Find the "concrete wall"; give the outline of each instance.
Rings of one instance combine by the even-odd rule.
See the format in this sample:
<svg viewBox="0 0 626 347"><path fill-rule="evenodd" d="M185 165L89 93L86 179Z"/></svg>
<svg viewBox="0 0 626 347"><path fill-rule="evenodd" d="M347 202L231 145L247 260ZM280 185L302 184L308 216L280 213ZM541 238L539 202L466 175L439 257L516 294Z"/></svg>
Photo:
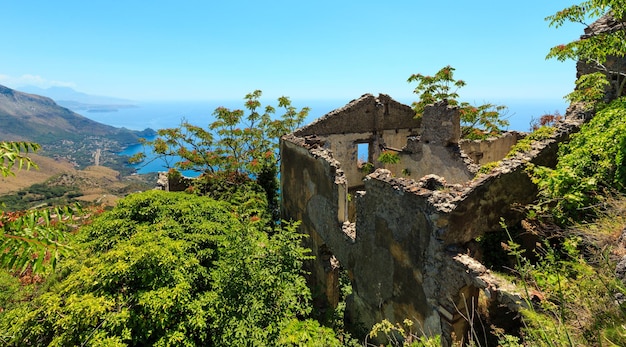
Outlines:
<svg viewBox="0 0 626 347"><path fill-rule="evenodd" d="M401 162L398 164L401 168L399 172L407 169L411 178L418 179L424 176L435 173L440 176L445 177L446 181L452 184L465 182L471 179L474 175L470 170L468 164L461 156L460 150L457 145L446 147L421 143L416 145L411 145L413 148L411 152L407 151L400 153ZM398 175L398 171L394 171L394 174Z"/></svg>
<svg viewBox="0 0 626 347"><path fill-rule="evenodd" d="M324 135L335 134L380 132L384 130L407 129L416 129L420 127L421 121L415 118L415 113L409 106L399 103L387 95L381 94L377 97L370 94L366 94L358 99L352 101L342 108L333 111L302 128L293 133L300 137L311 135L323 136Z"/></svg>
<svg viewBox="0 0 626 347"><path fill-rule="evenodd" d="M356 197L357 213L356 224L357 230L355 247L346 267L352 269L353 277L353 296L348 303L346 309L350 320L369 327L385 318L398 323L408 318L418 323L424 328L434 334L441 334L439 321L436 314L434 316L424 288L425 268L428 262L428 255L433 243L432 235L434 227L428 218L430 207L426 198L417 194L407 193L399 189L393 189L388 182L380 179L381 176L391 177L390 172L383 170L371 175L365 180L365 193Z"/></svg>

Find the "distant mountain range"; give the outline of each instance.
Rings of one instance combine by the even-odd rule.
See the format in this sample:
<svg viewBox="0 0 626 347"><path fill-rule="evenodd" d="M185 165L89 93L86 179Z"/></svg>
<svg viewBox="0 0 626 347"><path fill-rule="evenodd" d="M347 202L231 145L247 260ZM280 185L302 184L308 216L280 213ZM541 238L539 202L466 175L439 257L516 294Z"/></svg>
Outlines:
<svg viewBox="0 0 626 347"><path fill-rule="evenodd" d="M48 97L54 100L57 104L75 111L102 112L112 112L122 108L136 107L136 103L130 100L118 98L91 95L80 92L68 87L59 87L41 88L33 86L20 87L20 91L31 94L39 95Z"/></svg>
<svg viewBox="0 0 626 347"><path fill-rule="evenodd" d="M140 138L152 136L156 133L150 128L140 132L106 125L89 119L55 103L52 99L43 96L21 92L0 85L0 141L18 140L36 142L42 145L46 155L64 157L74 162L79 166L91 165L92 157L97 150L101 150L100 163L106 163L108 157L111 161L117 161L116 157L118 152L128 145L138 143Z"/></svg>

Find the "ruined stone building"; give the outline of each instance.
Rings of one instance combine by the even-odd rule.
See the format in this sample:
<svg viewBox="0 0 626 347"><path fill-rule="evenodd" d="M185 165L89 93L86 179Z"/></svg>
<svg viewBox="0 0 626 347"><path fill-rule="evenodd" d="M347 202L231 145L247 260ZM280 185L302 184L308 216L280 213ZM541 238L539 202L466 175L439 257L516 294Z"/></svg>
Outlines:
<svg viewBox="0 0 626 347"><path fill-rule="evenodd" d="M559 124L553 137L535 144L530 152L504 157L522 135L513 132L489 141L460 141L459 110L444 103L427 107L421 119L415 119L413 110L385 95L374 96L367 94L345 106L282 138L280 143L282 212L284 218L302 221L301 231L309 235L307 242L316 258L310 265L310 283L320 303L332 307L337 304L339 296L339 269L347 270L354 292L345 305L349 325L368 328L385 318L396 323L411 318L425 335L441 334L449 344L452 333L459 338L467 335L468 323L463 317L482 290L489 299L516 306L516 292L494 277L470 252L472 240L488 232L501 232L500 217L513 224L521 218L512 206L532 202L537 190L524 171L528 162L549 166L554 163L557 143L582 123L584 115L572 108ZM377 160L381 153L395 153L399 162L385 165ZM478 167L486 163L500 162L489 174L476 175Z"/></svg>

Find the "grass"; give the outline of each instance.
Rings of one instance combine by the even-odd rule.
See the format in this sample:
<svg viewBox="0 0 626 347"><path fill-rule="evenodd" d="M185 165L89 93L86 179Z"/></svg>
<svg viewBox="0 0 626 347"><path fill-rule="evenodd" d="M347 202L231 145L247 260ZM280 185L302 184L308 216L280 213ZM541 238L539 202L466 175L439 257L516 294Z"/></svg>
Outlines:
<svg viewBox="0 0 626 347"><path fill-rule="evenodd" d="M626 295L626 285L614 277L615 264L626 252L625 247L615 242L620 236L626 225L626 196L612 197L593 223L577 224L563 229L551 226L547 223L527 222L526 228L532 225L532 232L541 234L541 240L532 252L532 258L511 239L508 245L516 259L516 264L510 273L516 276L515 280L525 293L532 293L526 300L531 308L522 311L522 327L520 331L505 333L520 336L525 346L626 346L626 303L617 304L616 295Z"/></svg>
<svg viewBox="0 0 626 347"><path fill-rule="evenodd" d="M30 208L36 205L64 204L67 199L79 201L83 204L95 204L113 207L118 199L132 192L153 189L156 179L151 175L143 175L123 177L118 171L102 166L89 166L82 170L75 169L73 165L65 160L57 160L36 154L30 154L31 158L36 162L40 169L21 170L14 176L0 177L0 201L7 201L6 210L10 210ZM38 199L36 195L28 194L32 187L43 184L52 190L56 187L60 187L72 193L63 197L58 197L54 200Z"/></svg>

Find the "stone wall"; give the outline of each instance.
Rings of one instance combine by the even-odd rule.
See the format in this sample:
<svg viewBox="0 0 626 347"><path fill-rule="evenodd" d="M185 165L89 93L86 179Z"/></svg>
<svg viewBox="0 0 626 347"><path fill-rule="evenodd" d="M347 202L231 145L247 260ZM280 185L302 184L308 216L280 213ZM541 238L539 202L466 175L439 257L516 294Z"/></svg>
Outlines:
<svg viewBox="0 0 626 347"><path fill-rule="evenodd" d="M448 183L460 183L465 182L474 176L470 159L461 151L458 144L460 139L460 117L458 108L448 106L446 103L440 103L426 108L422 116L422 126L420 130L421 136L409 137L400 154L401 161L392 172L395 176L406 175L417 180L425 175L434 174L445 177Z"/></svg>
<svg viewBox="0 0 626 347"><path fill-rule="evenodd" d="M479 165L483 165L492 162L496 162L503 159L512 147L521 139L526 135L515 131L507 132L498 137L490 138L486 140L460 140L460 149L475 163Z"/></svg>
<svg viewBox="0 0 626 347"><path fill-rule="evenodd" d="M284 218L302 220L301 230L309 235L307 246L311 248L318 259L310 264L310 284L320 299L315 304L332 306L338 299L338 271L340 267L347 271L352 282L353 294L347 301L346 314L349 326L369 327L383 319L399 322L410 318L427 335L443 334L446 344L451 343L450 336L464 337L469 323L460 315L465 307L473 307L480 290L493 291L493 297L509 303L517 296L505 294L504 286L485 272L471 257L467 258L468 242L487 232L500 232L500 217L504 216L508 222L514 223L522 217L511 207L518 203L528 203L536 197L536 189L524 171L528 163L551 166L555 163L558 144L576 130L588 116L574 107L570 108L552 138L534 143L530 152L502 160L490 173L474 178L472 166L477 165L460 150L456 127L458 112L444 104L427 107L420 130L409 127L374 131L370 128L360 128L361 133L346 131L332 134L325 124L346 124L346 118L359 119L358 109L365 112L368 108L357 102L343 112L333 112L311 125L327 133L320 135L306 127L281 139L281 188ZM392 171L381 168L366 176L352 172L355 161L353 144L373 136L384 148L386 139L393 139L395 145L406 136L406 144L398 150L401 160ZM495 158L505 151L506 144L515 142L507 139L478 147ZM404 178L397 171L410 166L415 174Z"/></svg>
<svg viewBox="0 0 626 347"><path fill-rule="evenodd" d="M309 283L317 297L315 302L319 306L331 306L338 301L338 266L333 264L336 257L344 261L348 256L352 239L342 231L343 222L347 222L347 205L348 201L345 175L332 155L317 142L289 135L284 137L281 142L281 203L282 215L289 219L301 221L300 231L310 236L306 242L316 259L306 264L307 268L311 273Z"/></svg>
<svg viewBox="0 0 626 347"><path fill-rule="evenodd" d="M433 318L424 285L424 272L429 262L429 254L433 247L438 247L436 241L431 238L435 226L429 218L433 209L424 195L408 193L403 189L395 189L384 179L392 177L388 170L379 169L365 180L365 189L363 193L355 197L357 206L356 237L352 252L346 262L341 263L352 272L354 294L347 305L348 319L368 327L384 319L399 322L408 318L420 323L427 330L436 334L440 333L440 325L436 317ZM409 183L414 180L399 179Z"/></svg>
<svg viewBox="0 0 626 347"><path fill-rule="evenodd" d="M370 94L366 94L358 99L352 101L342 108L335 110L320 118L308 125L294 132L294 135L301 137L311 135L315 135L320 136L332 134L360 133L379 132L383 130L408 129L416 129L420 127L420 120L415 118L415 113L409 106L399 103L386 94L380 94L377 98Z"/></svg>
<svg viewBox="0 0 626 347"><path fill-rule="evenodd" d="M618 21L610 15L607 14L585 28L585 34L581 36L581 40L587 39L598 34L614 32L619 30L626 31L626 23L623 21ZM608 76L609 85L605 88L605 101L608 102L626 94L626 88L623 88L626 77L622 75L621 77L614 74ZM614 57L608 57L604 65L608 71L617 71L626 72L626 57ZM598 68L593 64L589 64L583 61L577 61L577 78L585 74L601 71L603 70ZM619 89L622 89L622 94L618 95Z"/></svg>

